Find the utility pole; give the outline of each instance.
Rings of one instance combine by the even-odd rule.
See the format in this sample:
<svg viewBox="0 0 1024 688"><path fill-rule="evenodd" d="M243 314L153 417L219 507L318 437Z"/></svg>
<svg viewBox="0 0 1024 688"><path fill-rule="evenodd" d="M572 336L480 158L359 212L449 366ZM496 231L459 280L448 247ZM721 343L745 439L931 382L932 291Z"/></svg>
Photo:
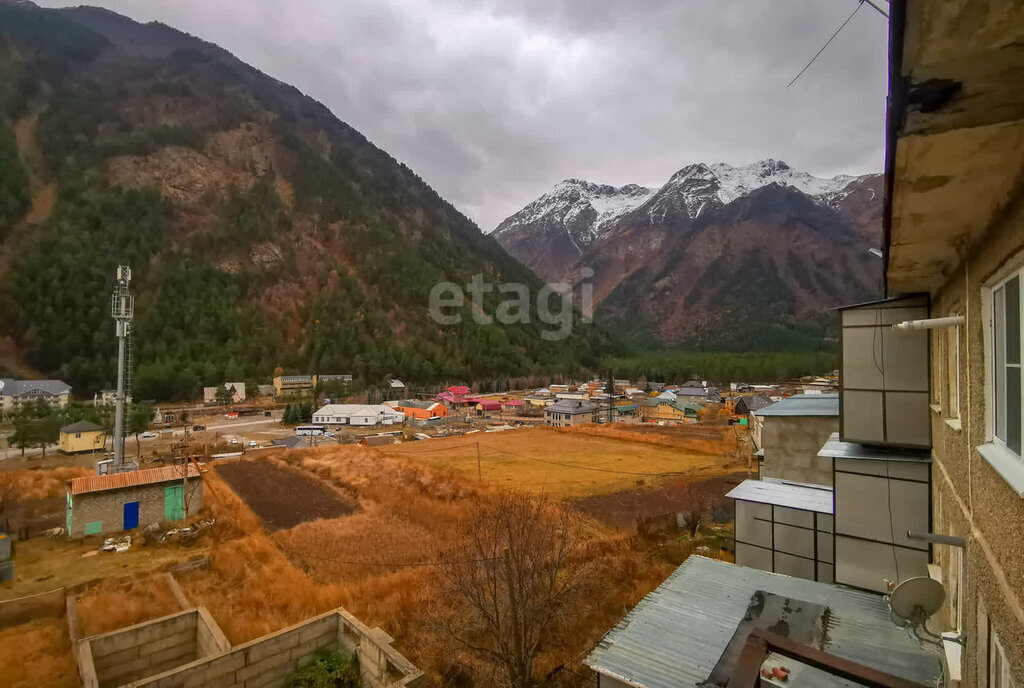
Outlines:
<svg viewBox="0 0 1024 688"><path fill-rule="evenodd" d="M479 441L476 442L476 447L478 463L478 481L482 483L482 468Z"/></svg>
<svg viewBox="0 0 1024 688"><path fill-rule="evenodd" d="M134 298L130 292L131 270L129 266L120 265L117 269L117 282L112 297L111 313L115 323L115 334L118 340L117 388L115 400L115 417L113 443L114 458L113 467L116 474L127 470L124 458L124 419L126 399L129 387L128 374L128 361Z"/></svg>

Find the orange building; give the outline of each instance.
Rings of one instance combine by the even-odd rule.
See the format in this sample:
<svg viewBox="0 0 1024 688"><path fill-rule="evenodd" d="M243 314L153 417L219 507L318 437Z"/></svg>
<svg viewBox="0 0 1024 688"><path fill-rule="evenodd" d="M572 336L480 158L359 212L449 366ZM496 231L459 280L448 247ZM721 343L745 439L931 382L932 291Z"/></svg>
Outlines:
<svg viewBox="0 0 1024 688"><path fill-rule="evenodd" d="M434 401L404 400L394 407L396 411L404 413L406 419L417 419L424 420L435 417L446 417L448 414L448 407L444 404Z"/></svg>

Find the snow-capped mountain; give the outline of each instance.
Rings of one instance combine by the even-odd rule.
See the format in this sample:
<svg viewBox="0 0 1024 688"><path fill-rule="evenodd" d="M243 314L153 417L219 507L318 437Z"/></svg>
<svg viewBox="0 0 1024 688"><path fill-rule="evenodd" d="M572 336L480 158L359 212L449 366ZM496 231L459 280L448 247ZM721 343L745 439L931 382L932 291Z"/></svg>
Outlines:
<svg viewBox="0 0 1024 688"><path fill-rule="evenodd" d="M550 190L499 225L492 235L496 237L524 226L552 225L563 228L577 246L582 247L590 244L619 218L642 205L654 195L657 190L633 184L618 187L593 183L577 179L568 179L557 184Z"/></svg>
<svg viewBox="0 0 1024 688"><path fill-rule="evenodd" d="M622 324L643 316L648 324L642 327L667 344L695 341L682 323L708 323L746 311L746 301L728 290L745 281L755 290L759 279L767 280L760 293L774 294L778 302L764 305L750 317L773 318L796 325L809 317L820 325L822 308L872 295L877 287L877 262L866 250L878 244L881 228L881 175L818 177L792 168L780 160L768 159L745 166L698 163L684 166L657 190L633 184L617 187L567 179L502 222L493 234L499 243L546 281L575 281L582 267L594 268L594 295L608 324ZM697 338L706 343L708 331ZM755 326L756 318L743 326Z"/></svg>

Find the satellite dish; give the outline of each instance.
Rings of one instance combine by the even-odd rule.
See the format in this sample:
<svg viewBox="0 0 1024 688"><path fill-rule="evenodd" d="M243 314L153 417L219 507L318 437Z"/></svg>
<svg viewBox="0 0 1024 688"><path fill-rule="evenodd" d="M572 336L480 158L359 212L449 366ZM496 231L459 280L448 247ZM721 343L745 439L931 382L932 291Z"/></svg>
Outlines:
<svg viewBox="0 0 1024 688"><path fill-rule="evenodd" d="M898 625L921 626L934 614L940 609L945 598L945 589L941 583L931 578L924 576L911 578L898 585L891 593L888 600L893 619Z"/></svg>

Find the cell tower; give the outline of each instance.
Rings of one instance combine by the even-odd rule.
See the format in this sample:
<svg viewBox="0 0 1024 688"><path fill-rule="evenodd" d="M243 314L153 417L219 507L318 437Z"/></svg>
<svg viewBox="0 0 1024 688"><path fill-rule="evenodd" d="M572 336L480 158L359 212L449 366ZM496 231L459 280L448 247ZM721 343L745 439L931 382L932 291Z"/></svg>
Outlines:
<svg viewBox="0 0 1024 688"><path fill-rule="evenodd" d="M124 459L124 421L126 401L131 397L131 387L130 370L131 366L130 353L131 326L134 308L134 298L130 292L131 270L129 266L119 265L117 269L117 283L113 291L111 312L115 322L115 333L118 340L118 352L117 385L113 445L114 457L112 471L116 473L137 470L135 462L126 463Z"/></svg>

